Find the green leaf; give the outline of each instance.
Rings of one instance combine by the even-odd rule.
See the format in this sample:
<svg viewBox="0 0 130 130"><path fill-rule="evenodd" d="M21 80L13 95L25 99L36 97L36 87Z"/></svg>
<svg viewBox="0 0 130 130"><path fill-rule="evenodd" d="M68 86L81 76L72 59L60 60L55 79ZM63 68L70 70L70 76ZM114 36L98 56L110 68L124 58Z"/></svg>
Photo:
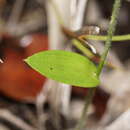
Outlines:
<svg viewBox="0 0 130 130"><path fill-rule="evenodd" d="M52 50L48 51L44 51L33 55L34 56L29 57L25 60L31 67L39 72L43 75L54 80L56 80L60 82L76 86L85 87L94 87L98 85L99 85L99 80L97 74L96 75L97 70L96 66L88 59L85 57L76 53L72 52L65 51L59 50Z"/></svg>

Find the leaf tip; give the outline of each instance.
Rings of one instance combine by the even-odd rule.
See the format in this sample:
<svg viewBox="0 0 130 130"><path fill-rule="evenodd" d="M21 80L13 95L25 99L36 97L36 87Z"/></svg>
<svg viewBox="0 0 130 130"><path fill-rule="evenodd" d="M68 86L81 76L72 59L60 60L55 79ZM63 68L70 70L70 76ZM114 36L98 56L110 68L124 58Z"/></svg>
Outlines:
<svg viewBox="0 0 130 130"><path fill-rule="evenodd" d="M27 59L22 60L26 63L29 63L28 57Z"/></svg>

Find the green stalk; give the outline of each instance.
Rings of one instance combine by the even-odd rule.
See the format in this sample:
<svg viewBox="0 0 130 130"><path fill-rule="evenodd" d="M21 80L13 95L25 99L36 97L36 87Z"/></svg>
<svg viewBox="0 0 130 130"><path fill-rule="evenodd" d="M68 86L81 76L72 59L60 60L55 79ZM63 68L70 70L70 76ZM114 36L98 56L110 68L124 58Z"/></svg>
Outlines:
<svg viewBox="0 0 130 130"><path fill-rule="evenodd" d="M119 12L121 4L121 0L115 0L115 2L113 8L111 19L108 31L108 35L105 43L105 48L104 52L101 57L101 60L98 67L97 74L99 77L100 75L100 74L103 68L108 52L111 46L112 36L114 35L116 27L117 21L117 19ZM92 100L95 92L96 90L96 88L93 88L89 90L88 95L86 98L86 102L84 107L83 112L81 116L80 120L75 130L81 130L85 127L86 123L87 113L88 107Z"/></svg>
<svg viewBox="0 0 130 130"><path fill-rule="evenodd" d="M111 19L108 31L108 35L105 43L105 48L104 52L101 57L101 60L98 67L97 75L99 76L103 68L107 55L109 50L111 46L112 38L115 32L116 27L117 23L117 17L118 17L121 4L121 0L115 0L115 2L113 8Z"/></svg>
<svg viewBox="0 0 130 130"><path fill-rule="evenodd" d="M90 58L93 58L95 55L88 49L77 40L75 39L73 39L72 42L73 45L77 48L85 55Z"/></svg>
<svg viewBox="0 0 130 130"><path fill-rule="evenodd" d="M107 36L97 35L84 35L84 39L85 37L87 41L87 39L92 40L106 41L107 40ZM122 35L112 36L112 41L123 41L130 40L130 34L126 34L128 35Z"/></svg>
<svg viewBox="0 0 130 130"><path fill-rule="evenodd" d="M86 97L84 107L79 121L75 129L73 130L82 130L86 125L87 116L88 108L90 104L92 101L92 99L95 93L96 89L94 88L91 89L90 88Z"/></svg>

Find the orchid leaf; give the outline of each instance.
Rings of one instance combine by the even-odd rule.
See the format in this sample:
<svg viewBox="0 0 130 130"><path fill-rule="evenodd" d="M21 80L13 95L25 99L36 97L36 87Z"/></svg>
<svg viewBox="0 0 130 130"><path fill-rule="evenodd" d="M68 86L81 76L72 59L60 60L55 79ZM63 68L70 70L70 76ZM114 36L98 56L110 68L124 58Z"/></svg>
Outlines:
<svg viewBox="0 0 130 130"><path fill-rule="evenodd" d="M85 88L92 87L97 87L95 86L99 85L99 80L97 74L97 69L95 65L86 57L76 53L67 51L59 50L48 50L50 51L45 51L37 53L29 57L25 60L31 67L40 73L48 78L64 83L76 86L85 87Z"/></svg>

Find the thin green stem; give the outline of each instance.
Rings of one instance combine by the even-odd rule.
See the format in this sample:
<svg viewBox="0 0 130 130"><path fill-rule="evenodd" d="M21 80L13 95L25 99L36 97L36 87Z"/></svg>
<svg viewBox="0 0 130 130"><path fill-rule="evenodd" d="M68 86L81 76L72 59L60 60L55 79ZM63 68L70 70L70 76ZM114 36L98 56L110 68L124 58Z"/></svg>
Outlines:
<svg viewBox="0 0 130 130"><path fill-rule="evenodd" d="M99 76L103 68L107 55L109 50L111 46L112 38L115 32L116 27L117 23L117 19L119 12L121 4L121 0L115 0L115 2L113 8L111 19L108 31L108 35L105 43L105 48L104 52L101 57L101 60L98 67L97 75Z"/></svg>
<svg viewBox="0 0 130 130"><path fill-rule="evenodd" d="M116 27L117 21L117 17L119 13L119 11L121 4L121 0L115 0L115 2L113 8L111 19L108 31L108 35L106 40L104 53L102 54L100 63L99 64L97 72L97 75L100 76L100 74L103 68L108 52L111 46L112 37L114 34ZM94 96L94 94L96 90L96 88L91 88L93 89L90 89L87 98L86 96L86 101L85 106L83 110L83 112L80 119L79 123L75 130L81 130L85 127L86 123L85 120L86 122L87 115L88 107L92 100Z"/></svg>
<svg viewBox="0 0 130 130"><path fill-rule="evenodd" d="M85 102L83 110L79 121L75 129L76 130L82 130L86 124L87 115L88 109L89 106L92 101L92 97L94 96L96 89L97 88L91 88L93 89L89 89L88 93L85 100L87 102Z"/></svg>
<svg viewBox="0 0 130 130"><path fill-rule="evenodd" d="M107 40L107 36L97 35L84 35L84 38L91 40L93 40L106 41ZM128 35L122 35L112 36L112 41L123 41L130 40L130 34L126 34Z"/></svg>
<svg viewBox="0 0 130 130"><path fill-rule="evenodd" d="M75 39L73 39L72 42L72 44L82 52L82 53L90 58L93 58L95 55L88 49L77 40Z"/></svg>

